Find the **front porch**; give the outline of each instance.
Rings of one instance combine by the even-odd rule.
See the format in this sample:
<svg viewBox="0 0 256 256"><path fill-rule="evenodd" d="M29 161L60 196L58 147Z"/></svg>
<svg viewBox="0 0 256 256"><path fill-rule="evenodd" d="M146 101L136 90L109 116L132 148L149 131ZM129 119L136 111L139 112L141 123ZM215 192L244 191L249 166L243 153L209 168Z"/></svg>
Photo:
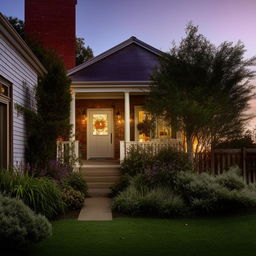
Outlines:
<svg viewBox="0 0 256 256"><path fill-rule="evenodd" d="M183 146L180 133L175 133L161 120L157 121L153 131L145 128L139 129L141 124L145 123L148 119L148 115L143 108L145 101L145 91L135 88L121 91L109 92L108 88L101 89L102 93L94 89L89 91L83 88L72 88L72 96L70 120L72 127L72 140L75 145L75 155L83 161L86 160L112 159L122 161L131 147L135 145L139 145L145 148L151 148L153 154L157 152L161 148L165 146L170 146L178 150L182 150Z"/></svg>

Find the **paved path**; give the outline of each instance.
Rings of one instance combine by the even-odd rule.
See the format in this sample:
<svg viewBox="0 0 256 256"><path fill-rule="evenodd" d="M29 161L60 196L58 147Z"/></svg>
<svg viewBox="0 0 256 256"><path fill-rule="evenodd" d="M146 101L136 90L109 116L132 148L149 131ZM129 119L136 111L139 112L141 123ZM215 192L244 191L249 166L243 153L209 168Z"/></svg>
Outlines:
<svg viewBox="0 0 256 256"><path fill-rule="evenodd" d="M112 220L111 202L111 198L105 197L93 197L91 198L86 198L84 204L83 208L81 210L79 215L78 220L83 221L87 221L92 220L101 221Z"/></svg>

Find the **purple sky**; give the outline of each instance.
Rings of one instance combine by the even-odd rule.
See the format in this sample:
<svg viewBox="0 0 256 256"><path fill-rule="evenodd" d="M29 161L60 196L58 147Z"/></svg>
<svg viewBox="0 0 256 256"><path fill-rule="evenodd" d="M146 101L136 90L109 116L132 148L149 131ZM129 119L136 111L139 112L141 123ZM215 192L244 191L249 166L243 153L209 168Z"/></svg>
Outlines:
<svg viewBox="0 0 256 256"><path fill-rule="evenodd" d="M131 36L135 36L149 44L163 51L167 51L170 47L173 40L179 42L184 33L185 25L190 21L199 26L199 31L207 37L213 44L218 44L224 41L231 41L236 42L240 39L245 45L247 50L246 57L251 57L256 54L256 0L131 0L127 1L121 0L77 0L77 36L86 38L86 44L90 45L96 55L127 39ZM0 11L7 16L14 16L24 19L24 0L0 0Z"/></svg>

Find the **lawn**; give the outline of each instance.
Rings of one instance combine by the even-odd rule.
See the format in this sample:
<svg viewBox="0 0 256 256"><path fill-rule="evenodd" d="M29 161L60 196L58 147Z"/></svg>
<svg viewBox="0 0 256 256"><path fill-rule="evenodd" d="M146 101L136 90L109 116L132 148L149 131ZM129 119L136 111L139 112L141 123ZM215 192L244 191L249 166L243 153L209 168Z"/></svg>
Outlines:
<svg viewBox="0 0 256 256"><path fill-rule="evenodd" d="M124 256L127 255L154 255L158 256L163 255L173 255L177 256L186 255L194 255L199 256L204 255L222 255L243 256L256 254L256 215L247 215L243 216L221 217L209 218L187 219L176 219L170 220L160 219L118 218L108 222L80 222L72 219L55 221L53 224L54 234L51 238L41 243L34 246L24 253L26 255L46 256L87 255L91 256L98 255Z"/></svg>

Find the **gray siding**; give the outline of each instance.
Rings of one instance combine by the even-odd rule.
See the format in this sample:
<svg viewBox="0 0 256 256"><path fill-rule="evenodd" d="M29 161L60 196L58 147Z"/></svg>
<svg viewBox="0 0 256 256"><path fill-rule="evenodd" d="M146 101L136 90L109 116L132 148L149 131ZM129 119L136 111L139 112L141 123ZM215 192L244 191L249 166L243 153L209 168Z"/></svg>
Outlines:
<svg viewBox="0 0 256 256"><path fill-rule="evenodd" d="M15 108L15 104L25 105L30 104L31 100L33 105L35 104L34 99L34 90L37 83L37 74L26 62L6 40L0 35L0 75L6 79L12 84L13 102L13 164L16 165L24 163L25 132L25 127L24 120L23 116L18 114ZM33 97L29 97L30 94Z"/></svg>

